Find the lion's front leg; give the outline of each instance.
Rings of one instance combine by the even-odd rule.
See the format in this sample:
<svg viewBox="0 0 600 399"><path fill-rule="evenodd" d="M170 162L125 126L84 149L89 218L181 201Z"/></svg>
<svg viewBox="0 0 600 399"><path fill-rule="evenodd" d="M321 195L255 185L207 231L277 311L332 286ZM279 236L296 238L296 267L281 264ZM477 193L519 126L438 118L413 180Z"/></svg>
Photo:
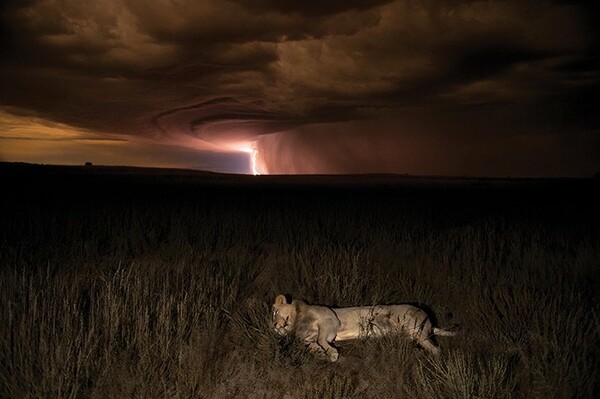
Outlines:
<svg viewBox="0 0 600 399"><path fill-rule="evenodd" d="M328 337L323 336L319 336L318 343L319 346L324 350L325 354L331 362L335 362L337 361L339 357L339 353L337 349L330 345L330 343L327 338Z"/></svg>
<svg viewBox="0 0 600 399"><path fill-rule="evenodd" d="M331 334L324 333L318 330L308 336L303 340L305 345L308 347L311 352L320 355L325 355L329 361L334 362L338 361L339 355L338 350L329 344L336 336L330 337Z"/></svg>
<svg viewBox="0 0 600 399"><path fill-rule="evenodd" d="M328 360L332 362L336 362L339 358L339 354L337 350L326 342L321 344L317 342L311 341L313 342L306 342L307 346L311 352L321 356L324 355Z"/></svg>
<svg viewBox="0 0 600 399"><path fill-rule="evenodd" d="M337 326L333 321L327 323L323 323L319 325L318 336L317 342L324 350L326 355L331 362L335 362L338 360L339 356L338 350L330 344L335 340L336 336Z"/></svg>

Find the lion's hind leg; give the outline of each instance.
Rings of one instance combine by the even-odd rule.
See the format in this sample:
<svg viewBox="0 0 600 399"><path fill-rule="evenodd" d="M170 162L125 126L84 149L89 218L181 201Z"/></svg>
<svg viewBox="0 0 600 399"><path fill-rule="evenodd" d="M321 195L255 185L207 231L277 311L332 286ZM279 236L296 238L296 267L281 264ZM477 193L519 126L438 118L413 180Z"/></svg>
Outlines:
<svg viewBox="0 0 600 399"><path fill-rule="evenodd" d="M439 355L440 350L436 344L431 339L434 334L434 329L430 319L426 312L418 308L414 308L409 311L412 320L411 320L405 327L410 337L419 345L428 352L434 355Z"/></svg>
<svg viewBox="0 0 600 399"><path fill-rule="evenodd" d="M434 344L432 342L429 338L425 338L427 339L422 339L417 341L420 346L424 349L430 353L434 355L439 355L440 353L440 349Z"/></svg>

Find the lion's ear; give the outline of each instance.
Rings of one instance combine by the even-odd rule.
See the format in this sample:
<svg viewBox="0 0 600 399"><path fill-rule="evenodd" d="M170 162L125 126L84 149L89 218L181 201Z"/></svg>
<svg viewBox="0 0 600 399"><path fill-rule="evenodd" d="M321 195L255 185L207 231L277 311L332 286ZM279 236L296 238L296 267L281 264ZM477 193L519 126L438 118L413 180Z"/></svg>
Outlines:
<svg viewBox="0 0 600 399"><path fill-rule="evenodd" d="M278 295L275 299L275 303L276 305L287 304L287 300L285 296L283 295Z"/></svg>

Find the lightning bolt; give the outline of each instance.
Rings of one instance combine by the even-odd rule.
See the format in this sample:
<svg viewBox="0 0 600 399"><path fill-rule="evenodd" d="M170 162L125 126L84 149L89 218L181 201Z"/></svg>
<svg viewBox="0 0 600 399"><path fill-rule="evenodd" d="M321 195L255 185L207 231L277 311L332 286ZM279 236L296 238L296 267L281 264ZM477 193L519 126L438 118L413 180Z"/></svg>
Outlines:
<svg viewBox="0 0 600 399"><path fill-rule="evenodd" d="M251 166L253 175L259 175L261 174L259 168L257 164L258 154L258 150L256 144L257 143L253 143L252 148L252 150L250 154Z"/></svg>

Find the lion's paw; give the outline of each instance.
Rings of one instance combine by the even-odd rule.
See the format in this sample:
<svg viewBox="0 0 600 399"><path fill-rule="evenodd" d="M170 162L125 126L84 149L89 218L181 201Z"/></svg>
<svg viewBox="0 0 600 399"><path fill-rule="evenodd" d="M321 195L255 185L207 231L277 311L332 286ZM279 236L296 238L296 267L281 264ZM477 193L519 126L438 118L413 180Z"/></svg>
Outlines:
<svg viewBox="0 0 600 399"><path fill-rule="evenodd" d="M339 357L339 354L337 350L328 350L327 354L329 361L334 362L338 361Z"/></svg>

